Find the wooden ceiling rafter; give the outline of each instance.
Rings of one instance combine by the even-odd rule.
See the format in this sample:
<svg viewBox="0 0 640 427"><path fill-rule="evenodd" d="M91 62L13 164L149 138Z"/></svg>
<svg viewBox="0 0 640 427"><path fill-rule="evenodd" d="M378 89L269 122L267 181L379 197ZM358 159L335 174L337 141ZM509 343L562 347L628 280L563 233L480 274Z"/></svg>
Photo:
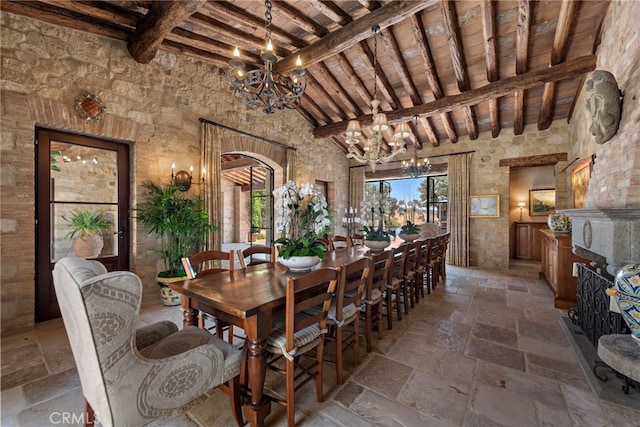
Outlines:
<svg viewBox="0 0 640 427"><path fill-rule="evenodd" d="M471 89L461 40L460 31L457 21L456 15L455 2L451 2L447 0L441 0L441 9L443 17L445 30L447 34L454 72L460 93ZM468 106L463 108L465 116L465 122L468 134L471 140L478 139L478 128L475 113L474 106Z"/></svg>
<svg viewBox="0 0 640 427"><path fill-rule="evenodd" d="M127 45L127 48L131 56L136 62L146 64L150 62L156 55L166 36L175 28L181 24L206 3L206 0L183 0L178 2L161 2L153 3L144 18L138 24Z"/></svg>
<svg viewBox="0 0 640 427"><path fill-rule="evenodd" d="M425 68L425 74L430 89L435 99L439 99L444 97L440 82L438 78L437 73L422 21L415 14L409 20L411 24L414 35L423 64ZM457 143L458 137L449 112L441 113L440 118L448 137L453 144ZM439 141L436 135L435 140L439 146ZM433 139L430 138L432 145L434 144Z"/></svg>
<svg viewBox="0 0 640 427"><path fill-rule="evenodd" d="M527 73L527 66L529 51L528 47L529 43L531 20L531 10L529 0L519 0L518 13L518 18L516 32L516 75ZM524 96L525 94L523 89L517 89L514 93L513 121L514 135L519 135L523 133L524 129Z"/></svg>
<svg viewBox="0 0 640 427"><path fill-rule="evenodd" d="M320 1L318 0L309 1L309 5L336 24L342 27L352 22L353 18L349 14L345 12L338 6L331 2Z"/></svg>
<svg viewBox="0 0 640 427"><path fill-rule="evenodd" d="M372 95L368 90L361 77L355 70L344 53L342 52L336 56L336 60L338 61L338 65L346 72L343 74L349 82L352 90L354 90L363 101L365 105L369 105Z"/></svg>
<svg viewBox="0 0 640 427"><path fill-rule="evenodd" d="M272 13L281 15L284 18L306 32L312 34L321 39L329 34L328 30L313 20L309 18L299 10L291 6L285 2L274 2L274 6L272 10Z"/></svg>
<svg viewBox="0 0 640 427"><path fill-rule="evenodd" d="M550 56L550 67L564 61L568 51L571 27L578 3L573 0L563 0L559 15ZM555 82L545 83L538 120L538 130L546 130L551 124L553 117L553 109L556 99L556 86Z"/></svg>
<svg viewBox="0 0 640 427"><path fill-rule="evenodd" d="M315 64L314 69L322 78L322 80L332 84L337 90L325 90L328 92L334 93L336 98L338 98L344 105L347 109L345 113L348 117L356 117L363 114L363 112L355 101L345 89L341 83L337 79L324 62L322 63Z"/></svg>
<svg viewBox="0 0 640 427"><path fill-rule="evenodd" d="M305 77L307 80L307 87L312 86L313 90L319 92L320 94L329 105L339 118L341 120L345 120L349 117L338 103L334 100L326 89L317 80L314 76L314 72L308 68L307 73ZM309 94L305 92L304 98L306 99L311 98Z"/></svg>
<svg viewBox="0 0 640 427"><path fill-rule="evenodd" d="M499 80L499 76L496 51L496 39L493 0L481 0L481 8L480 8L482 20L483 38L485 54L485 64L487 79L490 83ZM488 102L490 117L490 126L493 139L500 135L500 121L498 103L500 102L495 98L490 98Z"/></svg>
<svg viewBox="0 0 640 427"><path fill-rule="evenodd" d="M524 90L540 86L549 81L555 81L576 78L595 69L596 63L596 55L589 55L567 61L552 67L506 78L488 84L482 87L470 90L456 95L452 95L424 104L410 108L397 110L387 113L388 119L391 124L407 120L415 115L424 116L429 116L482 102L490 97L498 98L514 92L520 89ZM343 132L346 128L347 122L338 122L319 127L314 129L314 137L321 138ZM361 123L368 124L372 122L371 114L357 118Z"/></svg>

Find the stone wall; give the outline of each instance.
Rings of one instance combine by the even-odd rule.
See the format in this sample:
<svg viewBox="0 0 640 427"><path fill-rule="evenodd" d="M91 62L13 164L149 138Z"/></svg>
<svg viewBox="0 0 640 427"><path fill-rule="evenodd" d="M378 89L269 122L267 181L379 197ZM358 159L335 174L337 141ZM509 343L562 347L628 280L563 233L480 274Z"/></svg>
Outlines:
<svg viewBox="0 0 640 427"><path fill-rule="evenodd" d="M337 211L341 212L346 205L348 172L347 161L343 153L330 141L313 139L311 125L295 111L280 111L270 116L233 104L224 70L200 61L161 51L150 64L138 64L129 57L125 43L92 34L80 32L0 11L0 36L2 40L0 140L1 168L0 188L2 247L1 334L31 328L34 323L34 208L35 195L34 131L35 125L123 141L131 146L131 206L138 202L142 180L165 182L169 179L171 163L200 165L199 118L203 117L252 134L297 148L299 180L311 177L335 183ZM157 301L158 293L154 280L157 256L145 251L157 245L157 239L132 223L131 269L141 277L144 285L144 302ZM107 107L107 115L101 123L88 123L79 118L73 107L75 96L84 91L98 95ZM195 185L190 194L199 191Z"/></svg>
<svg viewBox="0 0 640 427"><path fill-rule="evenodd" d="M622 114L619 129L612 139L600 145L595 143L593 137L589 132L591 121L589 114L585 108L587 96L584 88L577 101L570 124L569 137L572 145L571 158L586 159L594 153L596 157L585 201L585 208L607 208L640 206L640 66L640 35L637 21L640 14L640 2L619 0L611 3L609 13L605 20L602 41L597 50L597 69L612 72L623 95Z"/></svg>

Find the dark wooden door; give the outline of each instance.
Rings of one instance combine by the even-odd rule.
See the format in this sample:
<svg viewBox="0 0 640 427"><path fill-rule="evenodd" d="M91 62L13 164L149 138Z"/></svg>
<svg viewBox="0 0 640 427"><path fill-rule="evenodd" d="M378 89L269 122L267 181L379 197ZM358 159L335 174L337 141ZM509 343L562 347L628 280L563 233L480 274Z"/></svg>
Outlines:
<svg viewBox="0 0 640 427"><path fill-rule="evenodd" d="M64 256L74 255L71 240L68 236L70 228L67 222L72 212L82 210L104 212L111 225L109 231L103 234L104 247L96 259L104 264L109 271L129 269L130 223L129 195L129 145L124 143L40 128L36 128L36 297L35 305L36 323L58 317L60 313L53 285L52 272L55 263Z"/></svg>

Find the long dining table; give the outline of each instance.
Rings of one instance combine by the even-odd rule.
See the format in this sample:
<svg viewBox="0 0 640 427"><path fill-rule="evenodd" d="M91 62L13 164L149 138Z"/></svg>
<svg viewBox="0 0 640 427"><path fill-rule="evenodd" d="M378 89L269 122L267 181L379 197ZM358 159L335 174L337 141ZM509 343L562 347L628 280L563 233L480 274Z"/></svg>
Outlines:
<svg viewBox="0 0 640 427"><path fill-rule="evenodd" d="M299 276L306 273L292 271L277 262L250 266L245 269L220 272L181 282L170 283L170 287L181 295L181 304L184 309L183 322L185 327L197 324L198 310L212 315L229 324L244 328L247 340L247 376L250 393L244 405L244 415L252 426L264 426L264 420L271 410L271 402L263 392L267 366L266 339L278 319L284 317L286 277ZM319 267L335 267L353 262L367 255L366 248L353 247L336 249L324 255Z"/></svg>

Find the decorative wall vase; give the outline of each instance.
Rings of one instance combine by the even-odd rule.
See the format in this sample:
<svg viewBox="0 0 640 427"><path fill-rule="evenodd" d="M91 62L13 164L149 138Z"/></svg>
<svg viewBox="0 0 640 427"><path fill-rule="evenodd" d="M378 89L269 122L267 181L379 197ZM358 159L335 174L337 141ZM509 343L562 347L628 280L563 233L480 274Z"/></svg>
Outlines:
<svg viewBox="0 0 640 427"><path fill-rule="evenodd" d="M72 240L72 246L75 253L78 257L87 259L94 258L99 256L103 248L104 242L102 236L97 234L91 234L89 235L84 235L83 237L77 236Z"/></svg>
<svg viewBox="0 0 640 427"><path fill-rule="evenodd" d="M594 136L594 141L599 144L603 144L614 136L617 131L620 122L622 98L615 78L610 72L602 70L595 70L585 84L585 88L589 96L586 102L586 108L592 117L592 123L589 129L590 133Z"/></svg>
<svg viewBox="0 0 640 427"><path fill-rule="evenodd" d="M400 233L399 236L400 238L409 243L412 242L420 237L420 234L418 233L404 234L406 233Z"/></svg>
<svg viewBox="0 0 640 427"><path fill-rule="evenodd" d="M390 245L390 242L385 240L364 240L364 245L370 249L372 251L381 251L383 250Z"/></svg>
<svg viewBox="0 0 640 427"><path fill-rule="evenodd" d="M547 222L550 230L557 233L571 233L571 219L566 215L562 213L555 213L548 216Z"/></svg>
<svg viewBox="0 0 640 427"><path fill-rule="evenodd" d="M317 256L292 256L286 259L279 257L277 259L278 262L286 267L290 270L295 272L302 271L308 271L321 262L321 259Z"/></svg>
<svg viewBox="0 0 640 427"><path fill-rule="evenodd" d="M640 263L625 265L617 274L614 282L615 296L623 318L631 331L632 336L640 346Z"/></svg>

